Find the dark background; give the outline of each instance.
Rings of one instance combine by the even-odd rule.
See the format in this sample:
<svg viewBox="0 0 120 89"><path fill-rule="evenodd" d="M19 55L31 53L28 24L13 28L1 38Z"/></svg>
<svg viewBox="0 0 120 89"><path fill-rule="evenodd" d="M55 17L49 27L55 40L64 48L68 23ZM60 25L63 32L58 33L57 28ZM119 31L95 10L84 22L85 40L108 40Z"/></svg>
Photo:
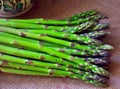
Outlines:
<svg viewBox="0 0 120 89"><path fill-rule="evenodd" d="M72 15L79 12L91 9L95 9L99 10L110 18L107 20L106 21L111 23L111 28L108 30L112 33L108 36L107 36L103 39L105 43L108 43L114 46L115 48L116 49L112 51L111 63L110 68L110 72L112 73L110 81L110 87L104 89L120 89L120 48L120 7L120 0L37 0L37 1L32 9L25 14L16 18L33 18L42 17L47 19L51 18L50 19L54 18L55 19L61 19ZM94 87L91 85L87 84L80 80L76 80L67 78L59 78L49 77L31 76L24 76L8 74L2 74L4 73L0 74L0 89L103 89Z"/></svg>

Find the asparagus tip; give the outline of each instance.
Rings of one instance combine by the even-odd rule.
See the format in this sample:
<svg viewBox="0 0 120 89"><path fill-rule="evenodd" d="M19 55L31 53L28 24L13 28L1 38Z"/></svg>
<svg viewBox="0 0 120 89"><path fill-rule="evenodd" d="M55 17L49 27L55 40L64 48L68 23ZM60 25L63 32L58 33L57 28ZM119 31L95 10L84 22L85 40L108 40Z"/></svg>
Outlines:
<svg viewBox="0 0 120 89"><path fill-rule="evenodd" d="M108 29L110 24L109 23L105 23L101 22L97 24L99 25L95 26L97 27L93 29L96 29L100 30L107 29Z"/></svg>
<svg viewBox="0 0 120 89"><path fill-rule="evenodd" d="M107 50L113 50L114 48L114 47L108 44L103 45L101 48Z"/></svg>

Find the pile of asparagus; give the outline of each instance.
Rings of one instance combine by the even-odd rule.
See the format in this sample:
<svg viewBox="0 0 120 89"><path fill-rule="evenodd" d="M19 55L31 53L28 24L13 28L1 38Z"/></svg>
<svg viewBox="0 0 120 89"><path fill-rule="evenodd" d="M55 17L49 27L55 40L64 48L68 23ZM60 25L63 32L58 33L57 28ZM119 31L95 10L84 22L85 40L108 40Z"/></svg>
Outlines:
<svg viewBox="0 0 120 89"><path fill-rule="evenodd" d="M71 78L84 80L85 82L98 86L104 87L108 86L108 82L110 74L106 69L109 64L110 60L110 56L107 50L110 50L114 48L108 44L104 44L103 42L99 40L100 37L110 33L103 30L109 27L109 24L100 22L101 19L106 19L107 17L101 14L99 11L95 10L90 10L75 15L65 19L61 20L46 20L42 18L32 19L0 19L0 70L1 72L17 74L30 75L50 76L59 77L69 77Z"/></svg>

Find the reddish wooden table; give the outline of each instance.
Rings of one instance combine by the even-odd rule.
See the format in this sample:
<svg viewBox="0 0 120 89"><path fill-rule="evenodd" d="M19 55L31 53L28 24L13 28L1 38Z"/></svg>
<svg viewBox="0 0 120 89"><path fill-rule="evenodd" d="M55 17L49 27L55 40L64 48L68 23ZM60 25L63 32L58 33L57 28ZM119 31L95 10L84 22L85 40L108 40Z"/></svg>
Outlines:
<svg viewBox="0 0 120 89"><path fill-rule="evenodd" d="M111 24L111 27L109 31L111 31L111 33L110 35L105 37L104 41L106 42L104 43L109 43L113 45L115 48L116 49L112 52L112 56L111 60L112 62L110 67L110 71L112 74L110 81L110 87L104 89L120 89L120 48L120 7L120 0L38 0L38 1L32 9L27 13L17 18L32 18L39 17L50 18L59 19L70 16L81 11L92 9L96 9L101 11L103 13L110 17L109 18L108 22L112 23ZM0 89L103 89L101 88L97 88L91 85L87 84L80 80L76 80L67 78L63 79L64 78L45 77L33 76L25 76L6 74L0 74Z"/></svg>

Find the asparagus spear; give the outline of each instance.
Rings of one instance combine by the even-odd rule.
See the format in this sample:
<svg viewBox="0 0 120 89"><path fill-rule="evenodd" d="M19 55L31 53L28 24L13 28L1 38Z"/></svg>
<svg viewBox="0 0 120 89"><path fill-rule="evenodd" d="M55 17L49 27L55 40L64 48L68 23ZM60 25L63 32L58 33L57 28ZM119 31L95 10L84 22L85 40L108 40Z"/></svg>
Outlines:
<svg viewBox="0 0 120 89"><path fill-rule="evenodd" d="M17 48L10 47L8 46L0 45L0 52L8 54L17 56L26 58L33 59L42 60L40 61L44 60L42 61L47 61L56 63L60 63L62 65L68 66L69 68L69 66L78 67L79 69L79 66L75 66L77 65L75 63L63 60L63 59L48 55L49 54L35 52L33 51L25 50Z"/></svg>
<svg viewBox="0 0 120 89"><path fill-rule="evenodd" d="M26 69L26 68L31 70L35 70L38 71L38 70L42 72L47 72L47 69L46 68L42 69L41 70L41 66L39 65L39 61L38 62L38 64L36 64L37 62L37 61L35 62L36 61L31 60L30 59L28 63L28 60L21 58L16 57L3 54L0 55L0 60L6 61L4 62L6 63L2 63L3 66L3 64L10 67L20 68L21 70L21 68ZM99 77L98 75L91 73L93 74L79 70L76 69L77 72L74 71L74 73L79 74L82 76L85 76L86 74L86 73L92 76L90 76L91 78L92 79L93 79L97 81L98 81L99 78L99 82L102 82L104 79L106 82L106 78ZM8 61L8 62L12 62L16 63L11 66L8 66L11 64L7 65L9 64L5 62ZM40 68L32 67L30 67L27 65L36 66L36 65L39 66ZM75 69L70 69L68 70L65 71L71 71L75 70ZM87 77L89 80L88 76ZM62 72L61 74L63 74Z"/></svg>
<svg viewBox="0 0 120 89"><path fill-rule="evenodd" d="M63 40L50 37L42 35L43 34L37 34L28 32L22 31L15 29L6 27L2 27L1 25L0 30L0 31L10 33L21 36L26 37L27 37L40 40L47 41L53 43L62 45L73 48L82 50L86 50L93 53L95 51L97 50L95 49L107 49L105 50L109 49L107 50L112 49L113 49L113 47L109 45L102 45L98 47L94 46L81 45L76 43Z"/></svg>
<svg viewBox="0 0 120 89"><path fill-rule="evenodd" d="M0 19L0 22L11 22L18 23L16 22L25 23L40 24L47 25L51 25L56 26L54 25L58 26L56 25L60 26L58 25L64 25L62 26L67 25L77 25L82 23L85 22L92 20L92 21L97 20L104 18L107 18L105 16L101 15L93 15L95 16L86 17L88 18L79 19L75 21L68 21L54 20L46 20L42 18L34 19L26 19L28 20L22 19Z"/></svg>
<svg viewBox="0 0 120 89"><path fill-rule="evenodd" d="M23 69L14 69L14 68L2 67L0 66L0 70L1 72L5 72L5 73L12 73L12 74L22 74L22 75L39 75L39 76L54 76L54 77L66 77L62 75L55 75L56 74L42 73L42 72L37 72L37 71L23 70ZM88 74L86 74L87 75L87 77L86 76L82 76L82 75L76 75L76 76L74 75L74 76L72 76L71 78L76 78L76 76L78 77L78 79L81 79L84 80L85 82L95 85L95 86L107 87L108 85L107 83L101 83L96 81L96 80L94 80L91 78L91 75ZM100 79L100 78L97 78L97 79ZM92 76L94 78L94 76ZM90 76L90 79L89 76ZM74 76L75 76L75 77Z"/></svg>
<svg viewBox="0 0 120 89"><path fill-rule="evenodd" d="M89 30L88 28L89 28L97 23L94 23L96 22L91 21L83 23L78 26L52 26L40 25L28 23L24 23L16 22L18 23L14 22L10 22L6 21L7 22L1 22L0 25L3 26L12 27L16 28L29 29L36 29L34 30L38 29L49 30L54 30L61 31L69 33L81 32L87 29L88 29ZM89 31L93 30L100 30L100 29L108 27L108 24L102 23L104 24L99 24L99 26L95 26L95 28L93 29L89 29L91 30Z"/></svg>
<svg viewBox="0 0 120 89"><path fill-rule="evenodd" d="M58 75L62 76L66 76L79 79L80 78L76 76L76 75L80 76L84 78L84 79L82 80L87 80L88 77L94 79L95 79L95 77L99 75L95 74L90 74L89 72L85 72L80 70L80 73L78 74L76 74L72 72L62 70L56 69L45 68L33 66L20 64L6 61L0 60L0 66L14 68L19 69L23 69L27 70L40 72L44 73L48 73L51 77L51 75L54 76L58 76ZM92 76L87 76L87 75L91 75ZM107 78L105 79L104 77L104 80L108 79ZM84 77L84 75L86 77L85 79ZM101 79L103 79L103 78L101 76Z"/></svg>
<svg viewBox="0 0 120 89"><path fill-rule="evenodd" d="M46 28L36 29L27 29L30 30L51 30L55 31L53 30L58 31L69 33L75 33L78 32L76 33L80 32L78 33L85 31L94 31L98 30L96 31L104 29L109 27L109 24L107 23L97 23L93 21L90 21L83 23L78 26L47 26ZM25 28L24 30L26 30Z"/></svg>
<svg viewBox="0 0 120 89"><path fill-rule="evenodd" d="M18 64L6 61L0 60L0 66L9 67L20 69L24 69L28 70L41 72L51 74L52 76L52 73L54 77L54 75L67 76L72 76L75 74L73 73L68 71L56 69L45 68L41 67L37 67L28 65Z"/></svg>
<svg viewBox="0 0 120 89"><path fill-rule="evenodd" d="M41 52L41 51L49 54L52 55L62 58L63 58L69 61L73 61L79 58L74 57L64 53L56 51L56 50L51 49L44 46L38 45L33 43L20 40L11 38L3 37L5 36L0 36L0 40L1 38L0 42L9 44L18 45L22 47L27 47ZM79 63L75 61L75 63L79 64L82 68L83 67L83 65L85 70L89 70L92 69L90 70L96 73L103 75L109 75L109 73L107 71L100 67L98 67L89 63L85 62L85 60L81 60L81 62L79 62Z"/></svg>
<svg viewBox="0 0 120 89"><path fill-rule="evenodd" d="M22 64L35 66L47 68L55 68L59 67L60 69L60 64L59 66L56 62L56 64L54 63L50 63L39 61L34 60L30 59L21 58L19 57L11 56L6 54L0 53L0 60L3 60L15 63ZM67 67L63 67L66 68L67 71L69 69Z"/></svg>
<svg viewBox="0 0 120 89"><path fill-rule="evenodd" d="M88 17L99 13L97 10L89 10L87 11L86 11L79 13L67 18L66 18L62 20L74 21L79 19Z"/></svg>
<svg viewBox="0 0 120 89"><path fill-rule="evenodd" d="M81 30L85 30L93 25L95 23L92 21L83 23L78 26L52 26L40 25L28 23L24 23L16 22L18 23L14 22L6 22L8 21L0 23L1 26L4 26L17 28L30 29L36 29L34 30L39 29L40 30L41 29L48 30L52 30L65 31L71 33L77 32L77 31Z"/></svg>
<svg viewBox="0 0 120 89"><path fill-rule="evenodd" d="M48 26L46 27L46 25L39 25L41 26L45 26L44 28L42 27L38 29L33 28L33 30L51 30L60 31L68 33L74 33L80 31L84 31L94 25L97 24L96 22L92 21L88 21L86 22L85 22L81 24L78 26ZM28 27L30 31L32 28L32 27ZM21 28L26 28L27 27L23 27ZM15 27L17 27L16 25ZM25 30L27 29L23 29ZM20 22L20 24L21 24L21 23ZM8 25L9 27L9 24ZM20 28L20 27L19 26L19 28ZM97 29L96 28L96 30L97 30Z"/></svg>
<svg viewBox="0 0 120 89"><path fill-rule="evenodd" d="M69 71L76 73L80 73L80 71L78 69L72 68L67 67L59 64L57 63L51 63L45 62L39 61L35 61L31 59L27 59L16 57L11 56L3 54L0 54L0 59L3 60L16 63L25 64L26 65L27 64L28 65L37 66L45 68L51 68L58 69L62 70ZM15 58L16 58L16 59L15 60ZM18 61L18 59L19 59L19 60ZM45 64L44 65L44 63L45 63ZM51 67L50 65L51 64ZM73 65L74 65L74 64L73 63Z"/></svg>
<svg viewBox="0 0 120 89"><path fill-rule="evenodd" d="M98 52L96 52L92 54L87 51L83 51L74 49L67 48L59 47L48 46L46 47L52 48L58 51L72 55L82 56L89 57L103 56L108 56L109 54L107 51L103 50L98 50L101 52L96 53Z"/></svg>
<svg viewBox="0 0 120 89"><path fill-rule="evenodd" d="M12 55L13 55L26 58L30 58L40 60L45 60L46 61L60 63L58 64L64 65L70 67L68 66L78 68L80 67L78 66L74 63L67 61L63 60L63 59L51 56L44 53L41 53L30 51L17 48L10 47L6 46L0 45L0 52L5 53ZM82 59L80 60L84 60L91 63L98 65L103 65L101 66L106 65L109 63L109 59L108 59L104 57L105 58L79 58L79 60Z"/></svg>
<svg viewBox="0 0 120 89"><path fill-rule="evenodd" d="M17 69L4 67L0 66L0 72L7 73L17 74L26 75L36 75L45 76L49 76L49 74L40 72L32 71L24 70L18 69L20 70ZM63 77L65 76L60 76L62 77ZM59 76L61 75L57 75Z"/></svg>
<svg viewBox="0 0 120 89"><path fill-rule="evenodd" d="M54 30L27 30L27 32L32 32L33 33L46 35L59 38L63 38L68 40L72 40L79 41L81 43L88 44L92 44L96 45L103 44L99 41L94 39L88 38L90 37L82 36L83 35L79 36L75 34L66 33L62 32L58 32ZM23 30L24 30L24 29L23 28Z"/></svg>
<svg viewBox="0 0 120 89"><path fill-rule="evenodd" d="M0 32L0 36L1 35L5 36L8 37L12 38L10 37L14 38L26 41L31 42L37 44L43 45L49 47L54 47L52 48L58 51L63 52L64 52L68 54L76 55L85 56L108 56L108 52L103 50L99 50L98 52L89 53L88 51L78 50L64 47L64 46L59 45L46 42L42 42L40 41L27 38L25 38L14 35L8 33ZM14 45L9 45L12 46ZM19 48L21 48L20 46ZM24 49L26 49L25 47Z"/></svg>

